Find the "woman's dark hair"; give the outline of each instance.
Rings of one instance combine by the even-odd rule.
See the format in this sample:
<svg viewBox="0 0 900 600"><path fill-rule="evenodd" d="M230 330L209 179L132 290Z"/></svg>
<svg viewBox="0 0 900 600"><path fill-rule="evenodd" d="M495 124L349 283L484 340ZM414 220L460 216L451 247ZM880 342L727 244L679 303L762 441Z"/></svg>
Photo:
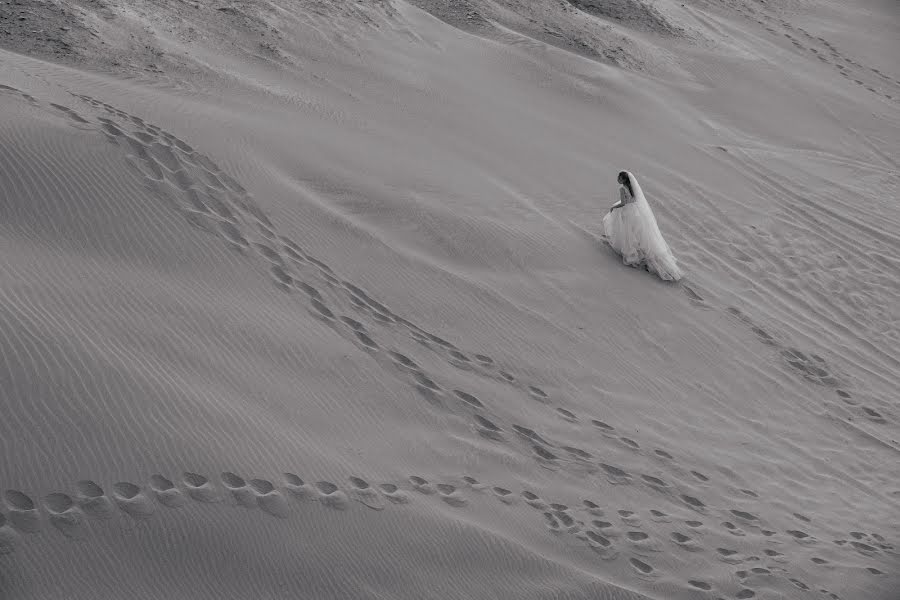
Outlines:
<svg viewBox="0 0 900 600"><path fill-rule="evenodd" d="M618 182L625 186L632 198L635 196L628 173L625 171L621 171L618 175Z"/></svg>

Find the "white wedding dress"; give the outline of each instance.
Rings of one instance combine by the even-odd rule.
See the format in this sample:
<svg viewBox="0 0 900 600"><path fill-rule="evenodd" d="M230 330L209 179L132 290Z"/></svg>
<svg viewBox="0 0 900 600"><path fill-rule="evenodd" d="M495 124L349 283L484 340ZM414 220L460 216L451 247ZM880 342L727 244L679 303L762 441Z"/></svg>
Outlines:
<svg viewBox="0 0 900 600"><path fill-rule="evenodd" d="M630 172L624 171L619 174L619 181L623 184L620 190L620 202L613 206L603 220L604 229L609 245L621 255L625 264L636 267L645 266L647 270L658 275L662 279L668 281L678 281L683 275L669 247L663 237L650 207L635 177Z"/></svg>

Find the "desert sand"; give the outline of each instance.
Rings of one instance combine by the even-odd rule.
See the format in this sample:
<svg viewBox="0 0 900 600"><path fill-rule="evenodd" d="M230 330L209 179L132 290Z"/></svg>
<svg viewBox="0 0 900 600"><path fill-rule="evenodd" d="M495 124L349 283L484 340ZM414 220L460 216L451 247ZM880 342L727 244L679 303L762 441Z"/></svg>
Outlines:
<svg viewBox="0 0 900 600"><path fill-rule="evenodd" d="M900 65L900 15L893 0L558 1L492 0L339 1L11 0L0 9L0 600L311 599L766 599L893 600L900 597ZM602 239L601 218L618 198L615 174L626 168L637 176L685 276L675 285L624 264Z"/></svg>

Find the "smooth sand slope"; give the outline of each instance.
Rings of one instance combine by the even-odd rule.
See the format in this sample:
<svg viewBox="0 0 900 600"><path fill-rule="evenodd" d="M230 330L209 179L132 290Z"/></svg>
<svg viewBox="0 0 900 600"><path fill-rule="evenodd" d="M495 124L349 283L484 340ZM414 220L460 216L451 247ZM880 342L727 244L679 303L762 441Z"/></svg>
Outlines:
<svg viewBox="0 0 900 600"><path fill-rule="evenodd" d="M541 2L490 1L197 3L36 3L0 5L0 439L0 599L696 599L799 598L893 600L900 588L900 354L900 70L900 18L891 2ZM674 286L623 263L601 240L601 218L617 199L616 173L634 171L686 276Z"/></svg>

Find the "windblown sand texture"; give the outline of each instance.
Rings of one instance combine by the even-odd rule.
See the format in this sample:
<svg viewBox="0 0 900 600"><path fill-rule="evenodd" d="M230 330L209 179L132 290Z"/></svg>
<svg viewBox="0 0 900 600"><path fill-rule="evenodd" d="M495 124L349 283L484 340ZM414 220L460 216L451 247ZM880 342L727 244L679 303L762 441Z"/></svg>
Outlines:
<svg viewBox="0 0 900 600"><path fill-rule="evenodd" d="M0 600L445 599L768 599L897 600L900 588L900 15L893 0L685 0L421 0L185 2L173 0L7 0L0 13ZM601 218L617 199L616 173L634 171L686 276L674 286L623 263L601 240Z"/></svg>

